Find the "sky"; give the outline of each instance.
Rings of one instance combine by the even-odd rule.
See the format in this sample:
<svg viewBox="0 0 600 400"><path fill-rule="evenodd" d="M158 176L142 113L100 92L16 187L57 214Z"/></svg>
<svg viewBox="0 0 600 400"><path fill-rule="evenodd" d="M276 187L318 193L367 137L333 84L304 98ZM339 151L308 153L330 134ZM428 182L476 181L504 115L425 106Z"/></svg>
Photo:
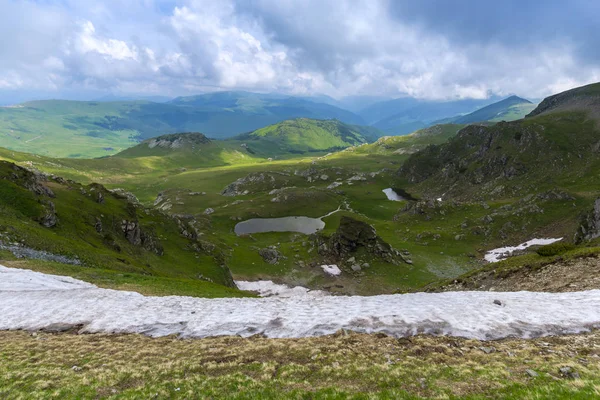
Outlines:
<svg viewBox="0 0 600 400"><path fill-rule="evenodd" d="M489 0L211 0L0 0L0 98L22 99L40 97L88 98L105 94L173 97L219 90L241 90L306 95L323 94L337 98L352 96L415 97L425 99L483 98L513 94L537 99L577 86L600 81L600 1L596 0Z"/></svg>

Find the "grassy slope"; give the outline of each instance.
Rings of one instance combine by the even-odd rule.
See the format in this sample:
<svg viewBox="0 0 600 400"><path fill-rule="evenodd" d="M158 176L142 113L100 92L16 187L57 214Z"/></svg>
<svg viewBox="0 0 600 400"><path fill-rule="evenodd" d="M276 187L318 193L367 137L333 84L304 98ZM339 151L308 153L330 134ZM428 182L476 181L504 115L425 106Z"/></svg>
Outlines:
<svg viewBox="0 0 600 400"><path fill-rule="evenodd" d="M500 121L510 121L523 118L533 110L537 106L529 101L515 96L510 97L482 108L467 115L454 118L454 123L467 124L478 122L489 121L499 122Z"/></svg>
<svg viewBox="0 0 600 400"><path fill-rule="evenodd" d="M588 118L584 112L571 111L553 113L523 120L486 127L470 126L445 145L430 148L413 156L403 167L401 176L418 183L416 189L434 196L449 192L457 196L483 198L509 196L514 193L523 196L531 192L539 192L556 188L584 193L591 192L600 184L595 173L599 167L599 160L593 154L594 145L598 142L599 132L595 121ZM495 193L494 189L500 186L503 190Z"/></svg>
<svg viewBox="0 0 600 400"><path fill-rule="evenodd" d="M408 135L402 136L386 136L378 139L376 142L348 149L343 153L351 152L355 154L386 155L391 155L396 154L401 155L414 153L432 144L440 144L444 143L457 134L465 125L455 124L441 124L426 128L420 129Z"/></svg>
<svg viewBox="0 0 600 400"><path fill-rule="evenodd" d="M262 128L237 138L242 141L247 140L250 147L257 150L267 146L274 145L282 153L287 152L300 153L312 151L333 151L364 143L372 139L373 132L360 127L348 125L336 120L317 120L302 118L289 120Z"/></svg>
<svg viewBox="0 0 600 400"><path fill-rule="evenodd" d="M86 335L15 332L0 332L0 377L0 398L121 399L156 398L184 399L205 398L250 399L420 399L424 398L533 400L538 399L589 399L598 397L600 370L597 361L600 337L597 332L584 335L490 342L452 338L435 338L422 336L406 339L348 333L318 338L278 339L225 337L197 340L180 340L169 337L156 339L135 335ZM580 377L574 380L559 372L567 366Z"/></svg>
<svg viewBox="0 0 600 400"><path fill-rule="evenodd" d="M222 266L222 256L219 248L210 251L209 239L198 242L193 239L187 239L180 235L180 229L176 221L158 212L134 206L124 199L104 191L104 202L100 203L96 200L101 188L92 186L83 186L73 182L49 181L43 184L54 192L54 197L36 195L22 186L30 182L31 173L14 168L12 164L0 162L0 208L2 212L0 223L1 241L5 244L18 242L32 248L79 259L82 267L64 267L64 271L55 265L56 272L71 274L79 270L82 276L98 277L110 275L117 280L122 276L116 274L126 274L132 284L137 281L143 286L150 277L184 280L198 280L199 275L218 284L229 284L228 272ZM154 238L155 245L146 247L128 243L121 226L123 220L138 222L143 233ZM54 204L59 221L57 225L47 229L39 223L41 217L46 213L48 200ZM191 293L196 288L201 294L203 283L199 281L184 292ZM181 293L184 285L170 281L174 291ZM209 284L204 291L216 294L218 285ZM223 295L232 295L232 291L223 287ZM206 248L195 250L191 248L195 243ZM102 229L99 233L96 228L97 221L101 221ZM160 246L165 251L162 255L156 251ZM5 252L1 258L11 260ZM154 281L157 286L161 281Z"/></svg>

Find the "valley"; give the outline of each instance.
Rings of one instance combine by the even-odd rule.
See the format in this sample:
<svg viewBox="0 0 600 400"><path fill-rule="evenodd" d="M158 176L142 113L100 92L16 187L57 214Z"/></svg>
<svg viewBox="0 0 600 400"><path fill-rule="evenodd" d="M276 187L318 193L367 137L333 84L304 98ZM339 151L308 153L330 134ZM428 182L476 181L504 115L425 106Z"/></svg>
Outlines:
<svg viewBox="0 0 600 400"><path fill-rule="evenodd" d="M99 1L45 0L0 0L0 175L0 400L380 400L600 400L600 80L599 1L353 0L175 0Z"/></svg>
<svg viewBox="0 0 600 400"><path fill-rule="evenodd" d="M294 286L331 290L338 293L366 295L415 291L440 280L453 279L484 266L483 254L491 248L514 245L536 237L562 237L572 242L583 215L594 207L596 176L597 160L580 155L594 148L595 128L583 108L579 113L542 115L519 121L470 125L446 124L420 130L410 135L373 139L365 132L337 121L315 121L307 119L288 121L228 140L212 140L198 133L165 135L144 142L113 156L96 159L55 159L3 150L0 155L8 161L85 184L100 183L109 189L129 193L145 207L188 220L203 237L220 249L234 278L244 280L266 279ZM240 235L240 227L256 221L291 217L303 219L320 218L314 228L255 228ZM345 241L346 248L330 249L339 235L372 235L398 253L398 263L391 263L387 252L372 253L369 244ZM326 275L319 266L336 263L344 273L336 277ZM357 227L359 233L340 233L340 222L345 218ZM393 189L409 200L394 201L388 198L384 190ZM549 169L528 169L528 165L555 165L549 180ZM577 132L578 141L570 143L563 133ZM459 153L471 148L474 156ZM536 153L523 145L541 151Z"/></svg>
<svg viewBox="0 0 600 400"><path fill-rule="evenodd" d="M508 122L447 123L420 129L409 135L379 137L370 129L333 120L293 119L220 141L196 132L166 134L149 138L116 154L98 158L57 158L0 148L1 184L0 262L8 272L26 270L78 279L82 292L76 304L105 304L104 317L115 310L144 324L123 321L104 326L90 306L68 313L59 321L79 333L97 320L98 332L201 336L226 335L289 337L326 335L334 343L339 332L353 331L401 337L418 333L466 336L474 340L587 332L595 297L563 293L600 288L587 274L595 274L600 248L600 216L598 212L598 139L596 86L544 102L529 117ZM521 249L505 260L489 263L485 257L491 249L515 246L533 239L545 244ZM245 290L255 284L290 288L291 297L256 299L259 293ZM517 317L537 301L547 305L533 318L544 322L525 326ZM47 306L30 327L51 325L59 313ZM455 312L464 313L469 306L475 319L469 327L455 324ZM75 297L56 292L51 303L66 311ZM415 308L409 323L385 312L393 303L392 310ZM321 320L296 317L298 304L311 316L323 305ZM37 294L25 291L18 295L19 301L41 304ZM217 325L197 329L197 310ZM261 322L245 312L258 306L269 317ZM543 293L531 293L531 297L508 293L521 290L557 292L554 299ZM504 317L516 322L493 325L499 303ZM151 309L163 317L143 316L128 308ZM64 332L52 337L58 347L71 338ZM532 373L522 371L510 378L520 382ZM422 297L433 315L416 306ZM427 338L435 348L446 339ZM336 322L342 310L353 317ZM185 296L172 306L168 296ZM139 340L128 335L105 340ZM449 391L439 380L435 390ZM94 291L97 300L86 297Z"/></svg>

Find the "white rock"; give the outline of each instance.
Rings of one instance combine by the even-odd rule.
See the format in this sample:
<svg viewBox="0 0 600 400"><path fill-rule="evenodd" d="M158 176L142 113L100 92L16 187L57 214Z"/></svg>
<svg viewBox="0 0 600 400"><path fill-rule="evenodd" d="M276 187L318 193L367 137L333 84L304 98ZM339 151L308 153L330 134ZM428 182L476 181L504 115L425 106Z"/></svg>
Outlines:
<svg viewBox="0 0 600 400"><path fill-rule="evenodd" d="M320 267L322 268L324 272L328 274L333 276L337 276L341 274L341 271L337 265L321 265Z"/></svg>

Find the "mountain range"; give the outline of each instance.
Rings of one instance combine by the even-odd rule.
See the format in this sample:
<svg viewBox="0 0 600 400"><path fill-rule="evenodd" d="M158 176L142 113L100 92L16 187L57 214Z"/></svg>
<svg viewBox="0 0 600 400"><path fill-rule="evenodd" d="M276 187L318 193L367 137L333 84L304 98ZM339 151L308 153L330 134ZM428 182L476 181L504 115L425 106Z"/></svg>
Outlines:
<svg viewBox="0 0 600 400"><path fill-rule="evenodd" d="M370 132L364 137L370 142L384 135L402 135L441 122L452 122L459 123L518 118L534 106L528 102L514 96L491 105L493 98L485 100L425 101L412 98L403 98L389 101L375 102L376 98L355 97L349 100L353 105L370 104L365 108L351 112L333 104L341 103L328 97L296 97L274 94L239 92L218 92L194 96L180 97L161 103L142 100L122 101L95 101L89 102L58 100L33 101L9 107L0 107L0 136L5 147L20 151L26 151L51 156L79 158L104 156L117 153L143 140L161 135L179 132L201 132L208 137L222 139L254 131L266 126L298 118L336 120L346 124L371 128L359 128L364 132ZM470 116L466 113L487 105Z"/></svg>

